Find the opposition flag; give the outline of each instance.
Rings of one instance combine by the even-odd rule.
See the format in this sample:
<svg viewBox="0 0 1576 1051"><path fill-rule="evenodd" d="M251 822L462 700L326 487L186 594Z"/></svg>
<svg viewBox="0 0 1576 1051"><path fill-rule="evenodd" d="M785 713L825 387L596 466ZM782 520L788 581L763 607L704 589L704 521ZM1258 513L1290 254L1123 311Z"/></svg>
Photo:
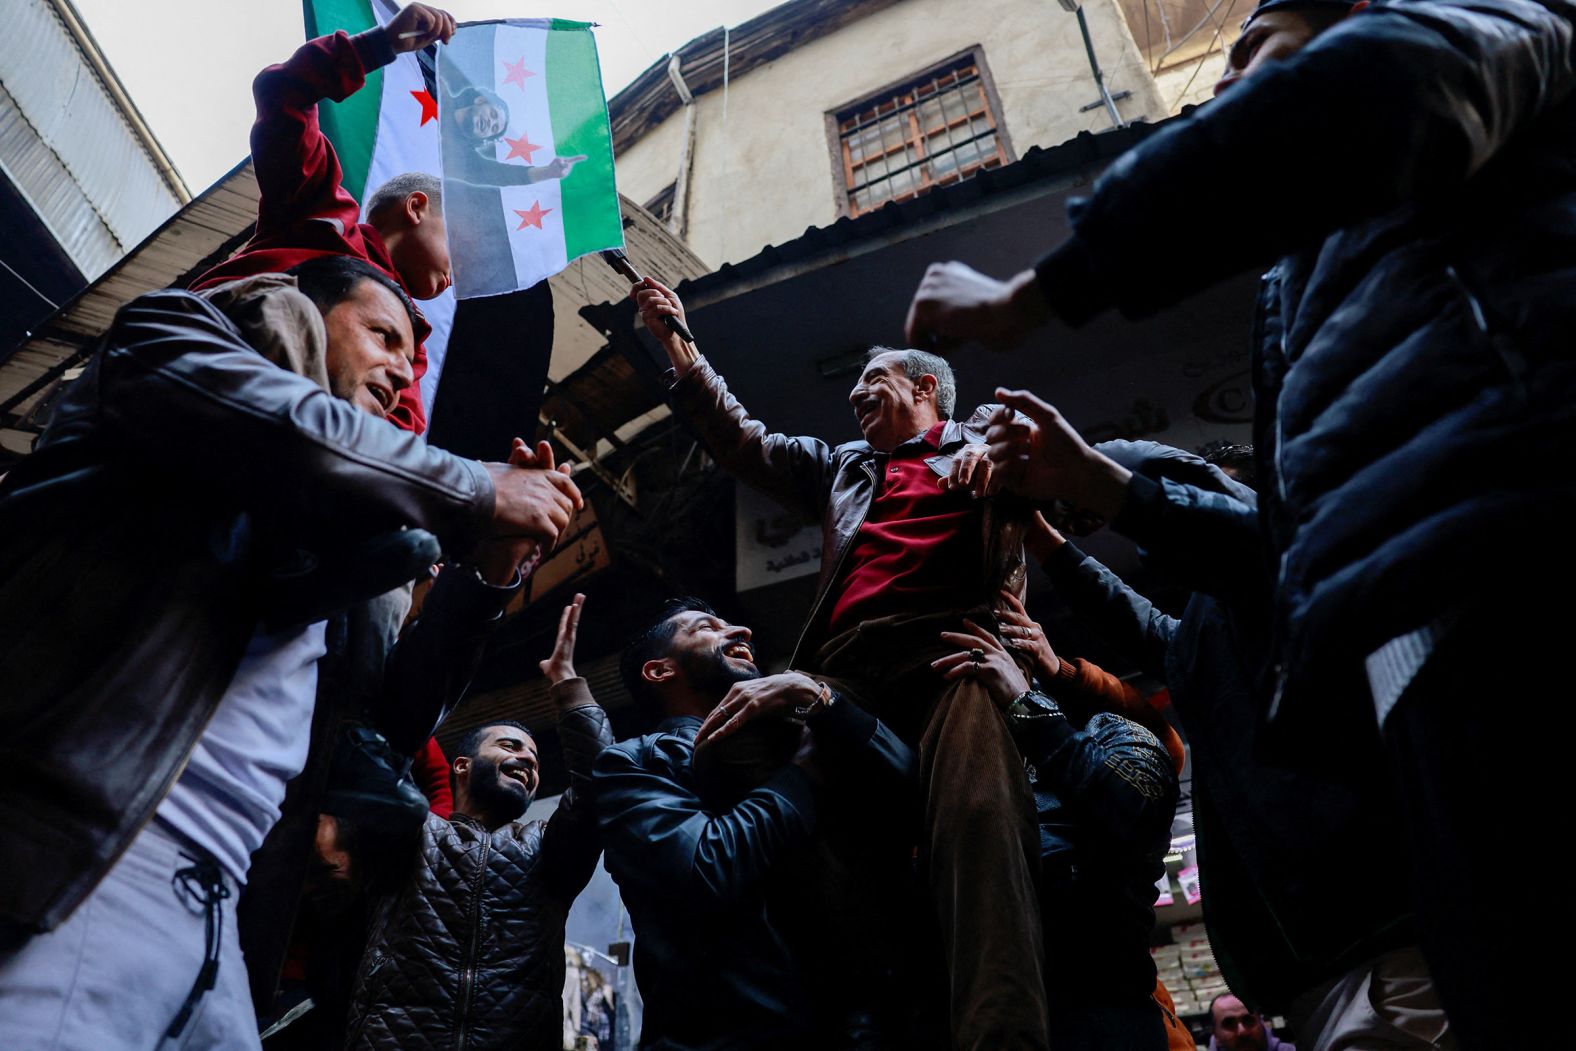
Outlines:
<svg viewBox="0 0 1576 1051"><path fill-rule="evenodd" d="M592 251L623 247L623 231L615 182L610 128L594 37L588 24L544 19L463 25L440 52L437 72L438 118L446 215L457 296L462 300L524 289L561 271L571 261Z"/></svg>
<svg viewBox="0 0 1576 1051"><path fill-rule="evenodd" d="M546 284L482 303L458 306L453 289L419 305L433 329L425 344L429 366L421 381L422 400L428 417L427 441L458 454L489 460L504 459L512 436L533 437L551 353L554 320L551 295ZM363 88L340 103L325 102L319 105L319 122L339 157L345 188L361 203L390 177L412 171L442 176L436 77L436 47L397 56L390 65L368 72ZM308 38L343 30L353 34L387 24L400 10L396 0L302 0Z"/></svg>

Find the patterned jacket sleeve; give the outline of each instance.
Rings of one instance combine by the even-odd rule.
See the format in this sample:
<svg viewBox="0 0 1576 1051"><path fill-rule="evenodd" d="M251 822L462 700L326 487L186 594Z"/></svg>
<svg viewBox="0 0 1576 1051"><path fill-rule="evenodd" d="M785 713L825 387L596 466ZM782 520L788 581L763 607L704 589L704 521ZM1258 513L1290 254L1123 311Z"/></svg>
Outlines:
<svg viewBox="0 0 1576 1051"><path fill-rule="evenodd" d="M553 684L549 691L559 709L558 735L571 782L544 831L544 860L558 893L569 902L588 884L601 853L591 775L599 754L614 743L608 713L594 701L584 678L577 677Z"/></svg>
<svg viewBox="0 0 1576 1051"><path fill-rule="evenodd" d="M1063 716L1036 720L1017 731L1020 748L1035 766L1039 776L1066 802L1075 802L1091 819L1091 827L1127 846L1141 849L1165 836L1174 815L1179 793L1179 780L1165 748L1151 732L1134 722L1111 713L1097 713L1079 730Z"/></svg>

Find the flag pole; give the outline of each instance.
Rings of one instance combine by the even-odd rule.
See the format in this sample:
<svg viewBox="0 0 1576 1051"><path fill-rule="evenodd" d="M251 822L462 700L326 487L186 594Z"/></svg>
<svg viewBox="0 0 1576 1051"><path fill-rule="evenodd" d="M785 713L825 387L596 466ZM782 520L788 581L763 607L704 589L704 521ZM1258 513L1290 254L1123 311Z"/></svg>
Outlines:
<svg viewBox="0 0 1576 1051"><path fill-rule="evenodd" d="M620 249L608 249L598 253L611 268L634 284L641 282L644 278L632 265L624 251ZM694 345L694 338L685 325L678 318L671 315L663 315L663 320L668 329L680 337L684 342Z"/></svg>

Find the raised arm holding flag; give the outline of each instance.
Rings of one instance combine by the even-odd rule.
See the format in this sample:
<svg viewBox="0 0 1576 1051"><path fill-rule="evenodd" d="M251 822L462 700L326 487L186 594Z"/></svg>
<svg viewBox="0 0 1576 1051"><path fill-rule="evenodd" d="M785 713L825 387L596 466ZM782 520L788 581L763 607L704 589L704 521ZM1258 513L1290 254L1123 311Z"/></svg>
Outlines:
<svg viewBox="0 0 1576 1051"><path fill-rule="evenodd" d="M260 193L257 231L239 253L201 275L190 287L199 291L242 277L281 271L320 255L347 255L366 260L395 277L414 299L431 299L448 288L450 265L438 180L430 175L387 202L374 193L365 223L358 202L347 189L339 157L320 125L319 102L344 100L364 87L369 72L389 64L397 55L451 39L456 25L449 13L421 4L410 4L384 25L351 36L342 31L307 41L287 62L264 69L253 83L258 115L251 134L252 155ZM427 424L417 385L402 390L390 419L404 429L421 433ZM418 381L428 366L424 343L431 327L422 321L413 375Z"/></svg>

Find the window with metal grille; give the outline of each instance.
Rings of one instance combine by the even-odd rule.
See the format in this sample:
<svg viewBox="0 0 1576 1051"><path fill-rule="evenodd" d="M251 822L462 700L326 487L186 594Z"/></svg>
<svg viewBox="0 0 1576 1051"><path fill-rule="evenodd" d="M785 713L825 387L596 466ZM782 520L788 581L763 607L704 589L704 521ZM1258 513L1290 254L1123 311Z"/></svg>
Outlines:
<svg viewBox="0 0 1576 1051"><path fill-rule="evenodd" d="M856 216L894 200L901 201L963 179L982 169L1001 166L1012 159L987 71L977 48L902 84L840 110L833 115L848 214Z"/></svg>

